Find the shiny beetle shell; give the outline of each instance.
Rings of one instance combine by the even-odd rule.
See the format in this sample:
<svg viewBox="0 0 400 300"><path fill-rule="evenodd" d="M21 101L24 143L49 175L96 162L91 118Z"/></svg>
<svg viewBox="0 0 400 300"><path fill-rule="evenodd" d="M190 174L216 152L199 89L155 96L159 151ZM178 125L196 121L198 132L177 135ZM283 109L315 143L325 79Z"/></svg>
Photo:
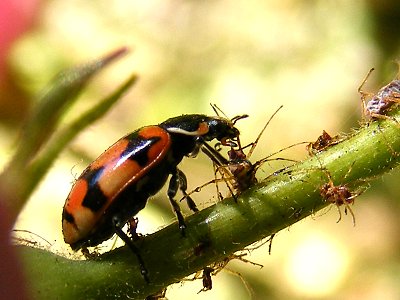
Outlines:
<svg viewBox="0 0 400 300"><path fill-rule="evenodd" d="M63 229L64 239L66 243L73 245L88 236L97 229L97 225L101 225L101 219L104 218L108 208L126 187L142 179L147 172L155 165L164 158L169 149L171 142L168 132L157 126L149 126L124 137L118 141L107 150L100 156L86 169L75 183L67 199L63 213Z"/></svg>
<svg viewBox="0 0 400 300"><path fill-rule="evenodd" d="M115 233L122 235L120 228L145 207L148 198L158 192L163 186L170 175L172 175L168 192L169 199L178 218L180 228L184 229L185 225L177 203L173 198L179 187L184 193L186 189L186 179L184 175L177 167L184 156L195 156L200 148L205 142L217 139L223 145L233 146L239 133L230 120L224 118L193 114L171 118L160 124L141 128L122 138L109 148L84 170L73 186L64 205L62 220L64 239L74 250L90 246L95 246L108 239ZM192 199L189 206L193 211L197 209Z"/></svg>

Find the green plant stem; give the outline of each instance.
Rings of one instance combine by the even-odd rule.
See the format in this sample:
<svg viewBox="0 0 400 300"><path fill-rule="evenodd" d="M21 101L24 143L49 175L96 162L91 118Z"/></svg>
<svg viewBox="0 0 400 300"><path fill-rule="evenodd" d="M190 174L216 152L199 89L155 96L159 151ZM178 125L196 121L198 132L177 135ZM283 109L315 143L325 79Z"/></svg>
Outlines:
<svg viewBox="0 0 400 300"><path fill-rule="evenodd" d="M272 175L240 195L236 202L231 197L186 218L187 227L186 236L182 237L176 222L159 231L144 237L137 242L148 270L151 283L146 285L140 274L135 256L125 246L100 256L98 260L80 261L69 260L42 250L22 247L21 252L31 284L32 292L39 299L65 299L116 298L128 296L135 299L141 299L211 264L222 260L248 245L277 232L316 212L329 204L320 196L319 189L323 184L329 182L327 171L336 185L344 184L354 189L363 186L372 179L396 167L399 163L400 139L400 127L392 120L371 122L341 142L314 156ZM396 112L398 118L400 113Z"/></svg>

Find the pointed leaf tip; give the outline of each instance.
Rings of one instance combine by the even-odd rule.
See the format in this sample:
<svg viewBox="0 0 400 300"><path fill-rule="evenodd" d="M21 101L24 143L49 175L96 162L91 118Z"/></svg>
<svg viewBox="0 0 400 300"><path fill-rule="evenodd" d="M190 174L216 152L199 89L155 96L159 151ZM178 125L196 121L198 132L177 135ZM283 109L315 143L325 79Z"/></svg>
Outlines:
<svg viewBox="0 0 400 300"><path fill-rule="evenodd" d="M108 64L113 61L120 58L125 55L129 52L129 48L127 47L122 47L118 49L113 51L110 53L104 56L103 58L99 59L99 63L103 66Z"/></svg>

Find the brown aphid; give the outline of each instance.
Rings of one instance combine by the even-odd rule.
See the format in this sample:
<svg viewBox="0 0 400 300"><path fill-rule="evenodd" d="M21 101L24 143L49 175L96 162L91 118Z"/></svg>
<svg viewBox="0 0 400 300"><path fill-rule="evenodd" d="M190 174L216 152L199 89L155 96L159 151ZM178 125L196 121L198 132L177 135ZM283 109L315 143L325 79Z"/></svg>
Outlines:
<svg viewBox="0 0 400 300"><path fill-rule="evenodd" d="M232 195L237 195L244 191L254 184L257 183L256 172L260 165L260 162L251 163L247 156L243 151L244 147L243 149L240 145L236 150L233 146L228 152L228 159L226 159L217 152L213 154L217 159L215 163L217 167L217 171L221 174L222 180L227 183ZM209 148L205 151L215 151Z"/></svg>
<svg viewBox="0 0 400 300"><path fill-rule="evenodd" d="M310 156L312 156L326 149L331 146L336 144L340 142L340 140L338 136L333 137L330 135L324 130L323 130L322 134L319 136L315 142L312 142L307 145L306 148Z"/></svg>
<svg viewBox="0 0 400 300"><path fill-rule="evenodd" d="M333 182L331 178L328 173L329 181L320 187L320 195L327 201L333 204L337 207L339 214L339 219L336 221L339 222L342 217L340 206L345 205L345 213L346 215L348 210L352 216L353 222L354 227L356 223L355 216L350 206L354 203L354 199L360 194L351 192L348 187L344 185L340 185L336 186Z"/></svg>
<svg viewBox="0 0 400 300"><path fill-rule="evenodd" d="M228 159L223 156L215 149L210 146L206 143L203 144L202 151L206 153L213 161L216 167L216 173L220 174L222 178L216 178L197 188L195 191L199 191L203 187L211 183L217 183L222 181L226 183L233 197L235 197L253 185L257 183L256 173L262 164L268 161L277 160L282 160L294 162L294 160L281 158L271 158L272 156L297 145L306 143L305 142L297 143L284 148L254 163L249 160L262 135L273 118L283 106L280 106L269 119L259 134L255 141L245 146L241 146L239 135L236 140L236 144L231 146L231 148L228 152ZM243 150L249 147L250 148L247 154Z"/></svg>
<svg viewBox="0 0 400 300"><path fill-rule="evenodd" d="M365 99L372 94L361 91L368 78L374 69L372 68L367 75L358 89L358 91L360 94L363 107L363 113L366 118L373 119L388 119L393 120L397 123L396 119L386 115L394 105L400 103L400 80L397 78L382 88L368 101Z"/></svg>

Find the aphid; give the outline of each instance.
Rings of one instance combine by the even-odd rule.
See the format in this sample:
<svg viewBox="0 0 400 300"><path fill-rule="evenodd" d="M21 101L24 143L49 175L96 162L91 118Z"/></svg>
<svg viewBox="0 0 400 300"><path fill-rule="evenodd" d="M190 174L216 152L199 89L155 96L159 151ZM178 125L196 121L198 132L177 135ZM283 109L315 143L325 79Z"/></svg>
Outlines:
<svg viewBox="0 0 400 300"><path fill-rule="evenodd" d="M320 195L327 201L333 204L337 207L339 214L339 219L336 221L339 222L342 217L340 206L345 205L345 213L346 215L348 210L352 216L353 222L354 227L356 223L355 216L350 206L353 205L355 198L361 194L352 192L351 192L349 188L345 185L335 185L331 177L330 173L326 170L326 174L328 177L329 181L320 187Z"/></svg>
<svg viewBox="0 0 400 300"><path fill-rule="evenodd" d="M219 117L211 117L204 115L194 114L181 116L169 119L158 125L143 127L127 135L116 142L85 169L73 186L64 206L62 217L62 224L64 241L69 244L73 250L97 245L116 234L125 242L136 255L140 265L142 274L148 282L147 271L138 249L127 235L122 230L123 226L145 206L148 198L160 190L171 174L168 190L168 197L178 219L179 227L183 234L186 226L178 204L174 198L179 188L184 194L190 209L196 213L197 208L194 202L186 192L187 185L185 174L176 167L185 156L195 157L201 146L208 141L216 139L223 145L232 147L239 135L239 131L231 120Z"/></svg>
<svg viewBox="0 0 400 300"><path fill-rule="evenodd" d="M382 119L389 119L393 120L397 122L394 118L386 115L393 105L400 103L400 80L396 79L392 81L388 84L382 88L366 103L366 99L370 94L362 91L362 88L366 82L368 78L374 69L373 67L364 79L362 83L358 89L359 94L360 92L362 102L364 115L368 118L375 119L379 118Z"/></svg>
<svg viewBox="0 0 400 300"><path fill-rule="evenodd" d="M329 147L339 143L341 139L337 136L332 137L332 136L328 134L324 129L322 133L315 142L312 142L307 145L306 148L310 156L312 156L322 151L327 149Z"/></svg>
<svg viewBox="0 0 400 300"><path fill-rule="evenodd" d="M231 148L228 152L228 160L215 149L205 143L202 147L202 151L208 155L214 162L217 167L218 172L221 174L222 178L218 178L210 181L197 188L195 191L199 191L203 187L211 183L222 181L226 182L231 193L235 197L242 192L246 190L251 186L257 183L256 173L261 165L268 161L275 160L282 160L294 162L295 160L283 158L275 158L271 159L271 157L281 152L297 145L304 144L304 142L294 144L284 148L254 163L249 160L262 135L272 119L283 106L280 106L273 114L262 129L254 142L242 147L240 141L239 136L236 140L236 145L231 146ZM247 154L244 153L244 149L251 146L251 147Z"/></svg>

